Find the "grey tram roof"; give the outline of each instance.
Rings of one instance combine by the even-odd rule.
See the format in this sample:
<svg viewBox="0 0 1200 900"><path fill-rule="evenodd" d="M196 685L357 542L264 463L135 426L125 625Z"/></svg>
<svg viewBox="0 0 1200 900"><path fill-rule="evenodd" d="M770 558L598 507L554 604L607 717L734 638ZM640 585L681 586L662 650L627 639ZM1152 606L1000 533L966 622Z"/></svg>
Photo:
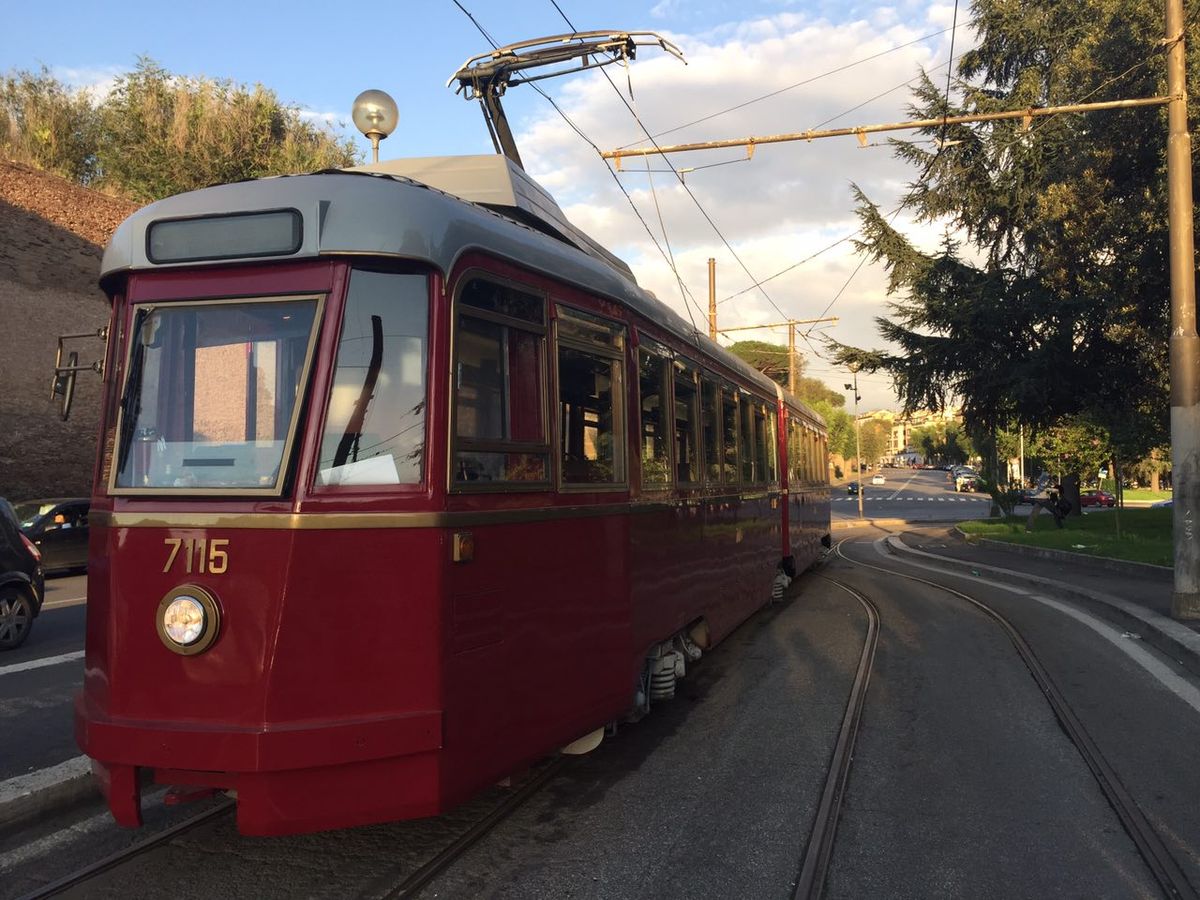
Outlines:
<svg viewBox="0 0 1200 900"><path fill-rule="evenodd" d="M691 344L772 395L777 384L709 338L636 283L633 274L622 261L570 224L552 197L527 174L500 155L398 159L351 169L267 178L210 187L160 200L135 212L116 229L103 255L100 280L103 285L120 273L236 263L236 259L168 264L153 264L147 256L146 231L157 220L293 208L303 216L302 245L288 260L330 255L379 255L429 262L446 275L464 253L477 250L578 285L627 306L686 343ZM821 422L822 418L784 390L786 400Z"/></svg>

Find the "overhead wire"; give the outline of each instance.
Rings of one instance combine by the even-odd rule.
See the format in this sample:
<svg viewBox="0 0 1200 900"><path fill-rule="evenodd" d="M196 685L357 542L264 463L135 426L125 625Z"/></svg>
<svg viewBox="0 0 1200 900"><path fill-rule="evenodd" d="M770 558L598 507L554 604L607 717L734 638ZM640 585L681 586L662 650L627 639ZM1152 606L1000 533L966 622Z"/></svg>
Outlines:
<svg viewBox="0 0 1200 900"><path fill-rule="evenodd" d="M823 79L906 48L945 34L952 29L942 29L888 49L834 68L762 95L750 99L683 124L655 133L651 138L658 138L744 108L754 104L774 97L794 89ZM622 145L619 149L626 149L634 144Z"/></svg>
<svg viewBox="0 0 1200 900"><path fill-rule="evenodd" d="M663 257L675 276L683 296L685 308L694 330L699 333L692 312L692 307L700 308L687 289L674 263L673 256L665 251L610 164L605 160L606 167L617 186L624 196L656 248ZM570 128L602 158L602 152L597 144L562 110L551 96L537 84L532 84L533 89L546 100ZM499 49L499 45L479 22L463 5L459 0L451 0L495 49Z"/></svg>
<svg viewBox="0 0 1200 900"><path fill-rule="evenodd" d="M663 159L674 174L680 185L733 258L752 281L757 281L744 262L680 174L675 166L663 154ZM605 69L601 68L601 73L608 81L636 122L653 146L661 153L661 149L642 121L635 108L624 97ZM772 307L782 316L788 316L770 296L765 290L759 287L759 291ZM573 32L578 31L563 11L556 0L549 0ZM632 84L630 79L629 85L632 96ZM627 78L631 77L627 68Z"/></svg>

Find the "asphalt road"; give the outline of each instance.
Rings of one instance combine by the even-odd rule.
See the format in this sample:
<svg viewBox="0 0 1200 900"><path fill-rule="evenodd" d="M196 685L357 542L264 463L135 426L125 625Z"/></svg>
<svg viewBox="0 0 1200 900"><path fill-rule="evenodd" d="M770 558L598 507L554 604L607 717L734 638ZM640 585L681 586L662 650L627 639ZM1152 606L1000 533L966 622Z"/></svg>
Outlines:
<svg viewBox="0 0 1200 900"><path fill-rule="evenodd" d="M85 615L86 576L47 578L45 603L25 644L18 649L0 654L0 781L63 762L80 754L73 737L72 699L82 680Z"/></svg>
<svg viewBox="0 0 1200 900"><path fill-rule="evenodd" d="M828 897L1154 897L1161 892L1003 631L978 610L944 591L900 578L904 572L955 586L995 606L1020 629L1195 885L1200 883L1200 774L1193 757L1200 740L1200 682L1138 641L1064 607L968 578L932 573L878 552L873 529L847 529L846 555L794 583L787 603L764 609L690 671L676 698L567 766L541 791L424 891L429 897L789 897L862 637L865 617L857 602L819 576L842 579L868 594L881 609L881 637L827 885ZM436 819L284 839L240 839L227 818L202 827L167 848L88 886L88 897L345 897L376 887L392 867L414 868L497 800L498 792ZM95 809L41 828L34 842L17 837L0 840L0 896L12 897L61 871L63 858L83 863L130 839Z"/></svg>
<svg viewBox="0 0 1200 900"><path fill-rule="evenodd" d="M870 485L871 473L867 473L863 490L863 517L869 519L901 519L909 522L950 521L987 517L992 506L987 494L955 492L946 472L935 470L915 470L898 468L879 470L886 480L884 485ZM831 487L832 515L834 523L858 518L858 496L848 494L844 484Z"/></svg>

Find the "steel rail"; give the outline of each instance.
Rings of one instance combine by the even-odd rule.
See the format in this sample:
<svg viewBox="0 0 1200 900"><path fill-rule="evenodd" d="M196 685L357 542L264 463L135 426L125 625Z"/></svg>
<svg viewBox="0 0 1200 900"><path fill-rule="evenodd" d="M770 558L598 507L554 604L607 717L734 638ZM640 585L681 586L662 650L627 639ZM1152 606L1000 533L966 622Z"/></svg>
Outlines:
<svg viewBox="0 0 1200 900"><path fill-rule="evenodd" d="M107 871L117 867L194 828L209 820L227 812L235 807L235 800L227 799L212 808L205 810L162 831L143 839L42 887L22 896L17 900L39 900L57 895L71 888L86 882Z"/></svg>
<svg viewBox="0 0 1200 900"><path fill-rule="evenodd" d="M1167 897L1173 900L1200 900L1200 896L1176 861L1158 833L1151 824L1072 708L1066 697L1026 640L1008 619L985 603L951 587L920 577L853 559L840 552L842 541L835 550L839 557L852 564L927 585L955 596L971 604L996 622L1009 638L1045 697L1059 723L1089 768L1106 799Z"/></svg>
<svg viewBox="0 0 1200 900"><path fill-rule="evenodd" d="M378 900L396 900L414 897L436 877L478 843L496 826L522 806L565 766L567 758L559 756L541 772L529 780L494 809L461 834L451 843L431 859L393 885L382 890L369 886L361 896L374 898Z"/></svg>
<svg viewBox="0 0 1200 900"><path fill-rule="evenodd" d="M879 631L879 613L874 604L862 593L837 580L821 575L822 579L838 587L858 600L867 613L868 623L862 651L832 755L826 780L818 806L807 847L791 897L814 900L822 895L852 761L863 708L872 672Z"/></svg>

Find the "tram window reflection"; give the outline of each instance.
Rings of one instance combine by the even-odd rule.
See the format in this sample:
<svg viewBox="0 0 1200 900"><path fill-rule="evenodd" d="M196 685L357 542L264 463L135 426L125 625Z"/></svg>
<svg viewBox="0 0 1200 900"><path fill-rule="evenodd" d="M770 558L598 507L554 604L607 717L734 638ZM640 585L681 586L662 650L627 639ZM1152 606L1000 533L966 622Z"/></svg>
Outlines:
<svg viewBox="0 0 1200 900"><path fill-rule="evenodd" d="M743 449L741 460L741 479L743 483L749 484L761 479L756 479L755 466L755 455L754 410L751 402L747 396L741 395L741 445Z"/></svg>
<svg viewBox="0 0 1200 900"><path fill-rule="evenodd" d="M643 485L648 486L671 484L670 450L670 426L668 418L670 360L651 349L648 340L638 353L641 415L641 476Z"/></svg>
<svg viewBox="0 0 1200 900"><path fill-rule="evenodd" d="M724 464L722 470L724 482L728 484L736 483L738 476L738 401L736 391L727 387L722 391L722 415Z"/></svg>
<svg viewBox="0 0 1200 900"><path fill-rule="evenodd" d="M356 270L352 271L338 347L336 364L318 462L317 482L318 486L412 484L422 482L425 430L428 294L425 276Z"/></svg>
<svg viewBox="0 0 1200 900"><path fill-rule="evenodd" d="M624 481L619 423L614 409L620 382L619 362L611 359L594 356L570 347L559 347L559 395L560 399L563 471L563 481L567 483L611 483Z"/></svg>
<svg viewBox="0 0 1200 900"><path fill-rule="evenodd" d="M230 302L197 301L167 304L136 312L122 408L114 487L119 490L279 490L285 449L293 433L298 393L308 360L316 318L317 299L299 300L265 300Z"/></svg>
<svg viewBox="0 0 1200 900"><path fill-rule="evenodd" d="M505 284L475 277L464 285L458 297L453 371L455 447L452 466L452 481L458 489L483 489L508 483L544 484L550 480L544 401L545 299Z"/></svg>
<svg viewBox="0 0 1200 900"><path fill-rule="evenodd" d="M695 370L677 361L674 366L675 444L677 479L682 485L700 481L697 427L699 418L698 409L699 400Z"/></svg>
<svg viewBox="0 0 1200 900"><path fill-rule="evenodd" d="M717 383L706 377L702 381L702 405L701 412L703 445L706 480L713 483L719 482L721 470L718 389Z"/></svg>

